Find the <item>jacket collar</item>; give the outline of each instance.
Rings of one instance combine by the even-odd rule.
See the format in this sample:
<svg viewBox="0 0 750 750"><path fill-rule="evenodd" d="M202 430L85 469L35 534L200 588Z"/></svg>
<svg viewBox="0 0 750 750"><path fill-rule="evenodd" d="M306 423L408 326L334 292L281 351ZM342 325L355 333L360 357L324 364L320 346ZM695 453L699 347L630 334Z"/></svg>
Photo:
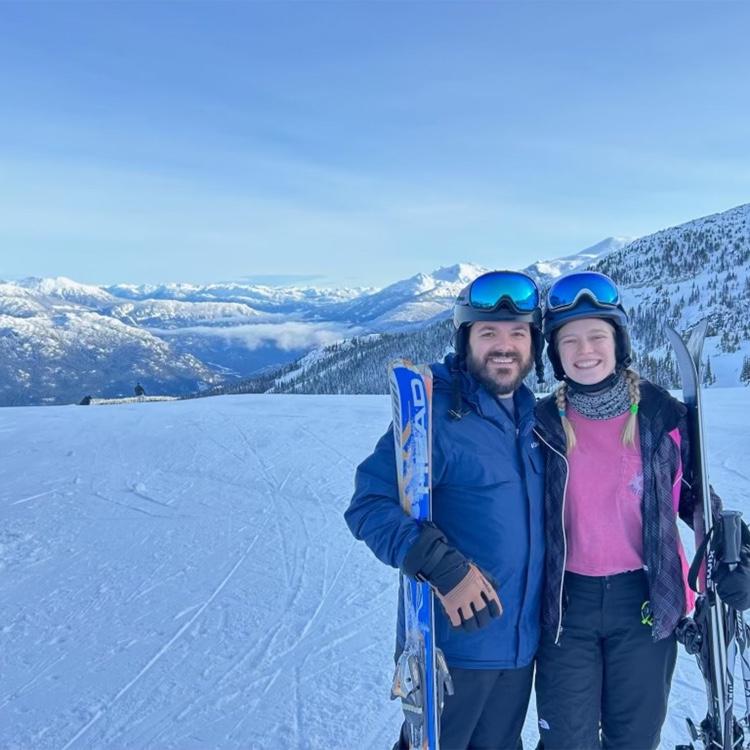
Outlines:
<svg viewBox="0 0 750 750"><path fill-rule="evenodd" d="M506 410L501 406L496 397L483 387L462 365L458 370L462 399L464 403L481 416L498 424L504 429L515 426ZM518 426L522 427L532 422L536 402L536 398L532 391L522 383L514 394L514 403ZM450 389L450 379L456 362L455 355L448 355L442 364L432 367L437 380L436 384L441 390L446 387Z"/></svg>
<svg viewBox="0 0 750 750"><path fill-rule="evenodd" d="M535 413L536 419L536 429L542 438L555 449L564 454L566 453L566 444L565 435L557 408L555 394L553 393L542 399L537 405Z"/></svg>

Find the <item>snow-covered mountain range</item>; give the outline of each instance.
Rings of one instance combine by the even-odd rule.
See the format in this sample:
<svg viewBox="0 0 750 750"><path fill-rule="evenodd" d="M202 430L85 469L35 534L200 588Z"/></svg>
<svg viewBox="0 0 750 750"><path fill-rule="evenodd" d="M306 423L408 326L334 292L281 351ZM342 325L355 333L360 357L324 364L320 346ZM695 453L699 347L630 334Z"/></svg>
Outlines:
<svg viewBox="0 0 750 750"><path fill-rule="evenodd" d="M413 352L419 359L440 357L451 339L446 319L458 291L486 269L470 263L460 263L402 280L381 289L320 289L313 287L278 288L243 283L92 286L61 278L0 282L0 405L73 402L87 395L110 397L130 395L137 380L151 393L184 394L242 381L261 370L277 367L270 388L285 390L349 392L380 392L384 387L382 376L365 374L380 367L379 359L367 363L367 352L377 350L382 357ZM539 260L525 269L545 287L553 278L577 268L595 267L612 275L622 284L644 373L662 380L672 375L660 327L667 320L683 329L705 314L712 320L708 347L712 376L719 385L735 385L750 379L750 327L746 303L750 294L750 204L634 240L612 237L577 253L550 260ZM338 372L334 379L327 378L328 363ZM315 385L309 379L311 368L318 374Z"/></svg>
<svg viewBox="0 0 750 750"><path fill-rule="evenodd" d="M129 395L139 380L149 393L187 394L248 376L262 368L287 364L318 348L353 336L417 329L446 316L458 291L486 268L462 262L427 274L419 274L381 289L319 289L312 287L275 288L241 283L204 285L170 284L155 286L118 285L105 287L82 284L66 278L28 279L0 284L0 405L76 402L86 395L116 397ZM575 256L560 260L562 269L576 264ZM555 260L545 264L544 274L556 273ZM585 250L579 262L590 262L591 250ZM620 246L616 241L608 241L604 251Z"/></svg>
<svg viewBox="0 0 750 750"><path fill-rule="evenodd" d="M553 278L577 268L591 267L609 274L619 283L630 316L637 368L646 377L667 387L679 387L679 380L662 329L667 322L684 331L705 316L711 321L705 350L707 383L726 387L750 382L750 205L745 205L631 241L611 238L576 254L551 261L540 261L524 269L536 277L541 286L547 287ZM453 329L447 320L439 320L407 334L395 331L338 344L310 353L296 363L244 384L231 387L232 392L259 391L313 393L386 393L386 363L398 356L407 356L417 361L435 361L450 348ZM554 380L548 367L545 389L553 387Z"/></svg>

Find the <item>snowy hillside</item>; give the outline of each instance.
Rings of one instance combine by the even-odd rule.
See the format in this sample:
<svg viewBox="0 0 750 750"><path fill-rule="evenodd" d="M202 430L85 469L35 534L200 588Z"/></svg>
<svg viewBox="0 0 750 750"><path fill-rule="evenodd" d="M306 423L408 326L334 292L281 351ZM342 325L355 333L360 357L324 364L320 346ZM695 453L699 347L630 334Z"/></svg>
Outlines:
<svg viewBox="0 0 750 750"><path fill-rule="evenodd" d="M328 750L351 747L373 750L389 748L398 731L400 708L389 700L397 577L350 536L342 517L351 493L355 466L370 450L390 419L390 406L384 397L237 396L189 401L82 407L3 409L0 426L0 594L0 747L10 750L142 749L177 750ZM747 471L750 389L720 389L706 392L712 481L727 501L750 516L750 476ZM680 653L662 748L669 750L685 738L683 716L701 717L705 704L700 676L692 659ZM526 748L534 748L537 736L532 708L524 732Z"/></svg>
<svg viewBox="0 0 750 750"><path fill-rule="evenodd" d="M189 353L177 354L169 344L146 330L127 325L116 319L91 310L67 311L64 306L47 306L35 300L22 297L5 297L10 300L19 299L23 314L8 315L0 306L0 406L63 402L76 403L85 395L131 395L136 382L140 380L149 391L155 388L171 393L189 392L218 382L217 375Z"/></svg>
<svg viewBox="0 0 750 750"><path fill-rule="evenodd" d="M750 382L750 203L644 237L608 255L592 267L611 275L620 284L631 321L632 334L641 355L640 370L652 379L659 370L668 376L671 372L670 356L662 332L664 323L670 323L684 331L706 316L710 321L704 356L710 364L712 380L721 387Z"/></svg>
<svg viewBox="0 0 750 750"><path fill-rule="evenodd" d="M45 307L31 292L17 284L0 282L0 315L20 318L31 317L44 312Z"/></svg>

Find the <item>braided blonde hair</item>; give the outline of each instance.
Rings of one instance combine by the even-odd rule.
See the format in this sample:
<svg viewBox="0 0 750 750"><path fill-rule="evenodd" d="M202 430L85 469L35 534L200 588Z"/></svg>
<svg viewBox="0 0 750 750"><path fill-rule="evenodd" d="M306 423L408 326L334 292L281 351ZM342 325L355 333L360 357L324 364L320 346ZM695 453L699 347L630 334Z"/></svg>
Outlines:
<svg viewBox="0 0 750 750"><path fill-rule="evenodd" d="M637 415L641 397L640 388L640 378L637 372L628 368L625 372L625 376L628 386L631 404L630 413L622 433L622 445L633 446L635 443L637 424Z"/></svg>
<svg viewBox="0 0 750 750"><path fill-rule="evenodd" d="M576 436L572 424L566 415L567 405L567 399L566 395L568 387L567 383L563 382L557 389L555 395L557 408L565 434L567 451L569 453L576 447Z"/></svg>
<svg viewBox="0 0 750 750"><path fill-rule="evenodd" d="M637 425L637 415L641 396L640 391L640 378L636 370L628 369L624 373L630 397L630 412L622 433L622 445L633 446L635 442ZM572 424L567 416L567 383L562 382L555 392L556 404L565 435L567 452L570 453L576 446L576 435Z"/></svg>

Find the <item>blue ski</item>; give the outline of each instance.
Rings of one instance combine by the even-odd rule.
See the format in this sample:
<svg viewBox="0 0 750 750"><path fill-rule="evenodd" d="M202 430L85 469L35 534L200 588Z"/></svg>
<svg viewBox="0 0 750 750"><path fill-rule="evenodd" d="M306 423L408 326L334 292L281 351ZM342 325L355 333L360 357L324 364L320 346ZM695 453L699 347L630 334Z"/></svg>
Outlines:
<svg viewBox="0 0 750 750"><path fill-rule="evenodd" d="M410 749L439 750L439 724L444 690L452 691L446 663L435 643L434 610L434 595L428 583L402 577L405 619L405 646L397 664L391 697L401 699L409 734ZM390 364L389 377L393 411L393 426L400 500L405 513L420 521L432 520L431 485L432 373L428 366L417 366L406 360L397 360Z"/></svg>

